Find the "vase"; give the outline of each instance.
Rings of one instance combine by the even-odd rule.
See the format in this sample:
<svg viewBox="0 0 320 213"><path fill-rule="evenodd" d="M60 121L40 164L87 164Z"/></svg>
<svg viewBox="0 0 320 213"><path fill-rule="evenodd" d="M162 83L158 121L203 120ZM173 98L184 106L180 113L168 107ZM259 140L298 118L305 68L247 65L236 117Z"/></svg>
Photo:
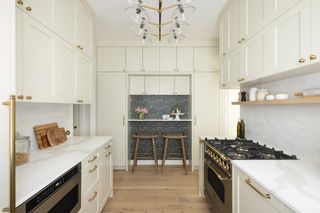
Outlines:
<svg viewBox="0 0 320 213"><path fill-rule="evenodd" d="M144 118L144 114L145 113L141 112L139 113L138 114L138 119L143 120Z"/></svg>

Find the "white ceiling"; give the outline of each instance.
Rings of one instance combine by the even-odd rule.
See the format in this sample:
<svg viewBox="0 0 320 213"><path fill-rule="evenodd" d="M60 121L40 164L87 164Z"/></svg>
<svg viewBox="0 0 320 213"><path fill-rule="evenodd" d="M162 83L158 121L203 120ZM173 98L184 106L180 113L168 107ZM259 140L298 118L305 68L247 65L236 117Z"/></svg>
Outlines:
<svg viewBox="0 0 320 213"><path fill-rule="evenodd" d="M124 40L133 40L135 35L131 28L133 24L127 17L124 11L129 5L128 0L87 0L95 14L95 35L96 39L103 40L117 41ZM196 7L196 11L188 21L190 23L190 27L185 34L188 40L195 41L199 40L209 41L218 39L218 14L227 0L194 0L194 6ZM171 9L164 12L163 22L169 21L174 10ZM145 5L157 6L159 0L144 0ZM157 12L148 9L151 18L153 22L157 22ZM175 3L175 0L163 0L163 5L164 7Z"/></svg>

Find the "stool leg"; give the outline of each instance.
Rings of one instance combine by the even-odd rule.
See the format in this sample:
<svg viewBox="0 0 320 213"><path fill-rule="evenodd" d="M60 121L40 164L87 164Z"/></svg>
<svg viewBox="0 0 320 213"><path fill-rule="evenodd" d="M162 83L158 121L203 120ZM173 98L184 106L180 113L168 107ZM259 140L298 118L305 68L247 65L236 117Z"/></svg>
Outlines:
<svg viewBox="0 0 320 213"><path fill-rule="evenodd" d="M165 142L164 151L162 163L161 174L163 174L163 173L165 162L167 151L168 142L168 138L166 138Z"/></svg>
<svg viewBox="0 0 320 213"><path fill-rule="evenodd" d="M183 165L187 176L188 173L188 170L186 164L186 158L185 147L184 140L182 137L181 141L181 145L183 158Z"/></svg>
<svg viewBox="0 0 320 213"><path fill-rule="evenodd" d="M156 173L158 173L158 169L157 171L158 165L158 161L157 163L158 159L157 161L156 147L155 139L153 138L152 138L153 152L155 163L155 169Z"/></svg>
<svg viewBox="0 0 320 213"><path fill-rule="evenodd" d="M136 143L134 157L134 161L132 167L132 175L134 172L134 167L137 166L137 158L138 154L139 140L141 139L137 138Z"/></svg>

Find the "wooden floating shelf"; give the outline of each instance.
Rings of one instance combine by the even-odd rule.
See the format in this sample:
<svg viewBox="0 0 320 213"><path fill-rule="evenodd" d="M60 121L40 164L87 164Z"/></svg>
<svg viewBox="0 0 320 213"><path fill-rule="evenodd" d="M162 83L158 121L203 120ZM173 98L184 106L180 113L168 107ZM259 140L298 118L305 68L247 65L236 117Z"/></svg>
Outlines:
<svg viewBox="0 0 320 213"><path fill-rule="evenodd" d="M192 121L192 119L188 119L174 120L170 120L154 119L142 119L144 120L136 119L128 119L129 122L188 122Z"/></svg>
<svg viewBox="0 0 320 213"><path fill-rule="evenodd" d="M232 105L290 105L309 104L320 104L320 96L315 96L317 97L307 97L290 99L280 100L274 100L256 101L238 102L233 102Z"/></svg>

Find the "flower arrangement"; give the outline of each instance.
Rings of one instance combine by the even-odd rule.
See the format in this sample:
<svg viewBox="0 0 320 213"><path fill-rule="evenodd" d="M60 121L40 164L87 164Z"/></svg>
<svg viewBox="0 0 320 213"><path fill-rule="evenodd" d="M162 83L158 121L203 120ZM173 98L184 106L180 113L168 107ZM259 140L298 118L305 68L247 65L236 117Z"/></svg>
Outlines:
<svg viewBox="0 0 320 213"><path fill-rule="evenodd" d="M138 106L135 110L135 111L138 115L138 118L142 120L143 118L144 120L144 114L148 114L149 110L148 109L144 107L140 107Z"/></svg>

